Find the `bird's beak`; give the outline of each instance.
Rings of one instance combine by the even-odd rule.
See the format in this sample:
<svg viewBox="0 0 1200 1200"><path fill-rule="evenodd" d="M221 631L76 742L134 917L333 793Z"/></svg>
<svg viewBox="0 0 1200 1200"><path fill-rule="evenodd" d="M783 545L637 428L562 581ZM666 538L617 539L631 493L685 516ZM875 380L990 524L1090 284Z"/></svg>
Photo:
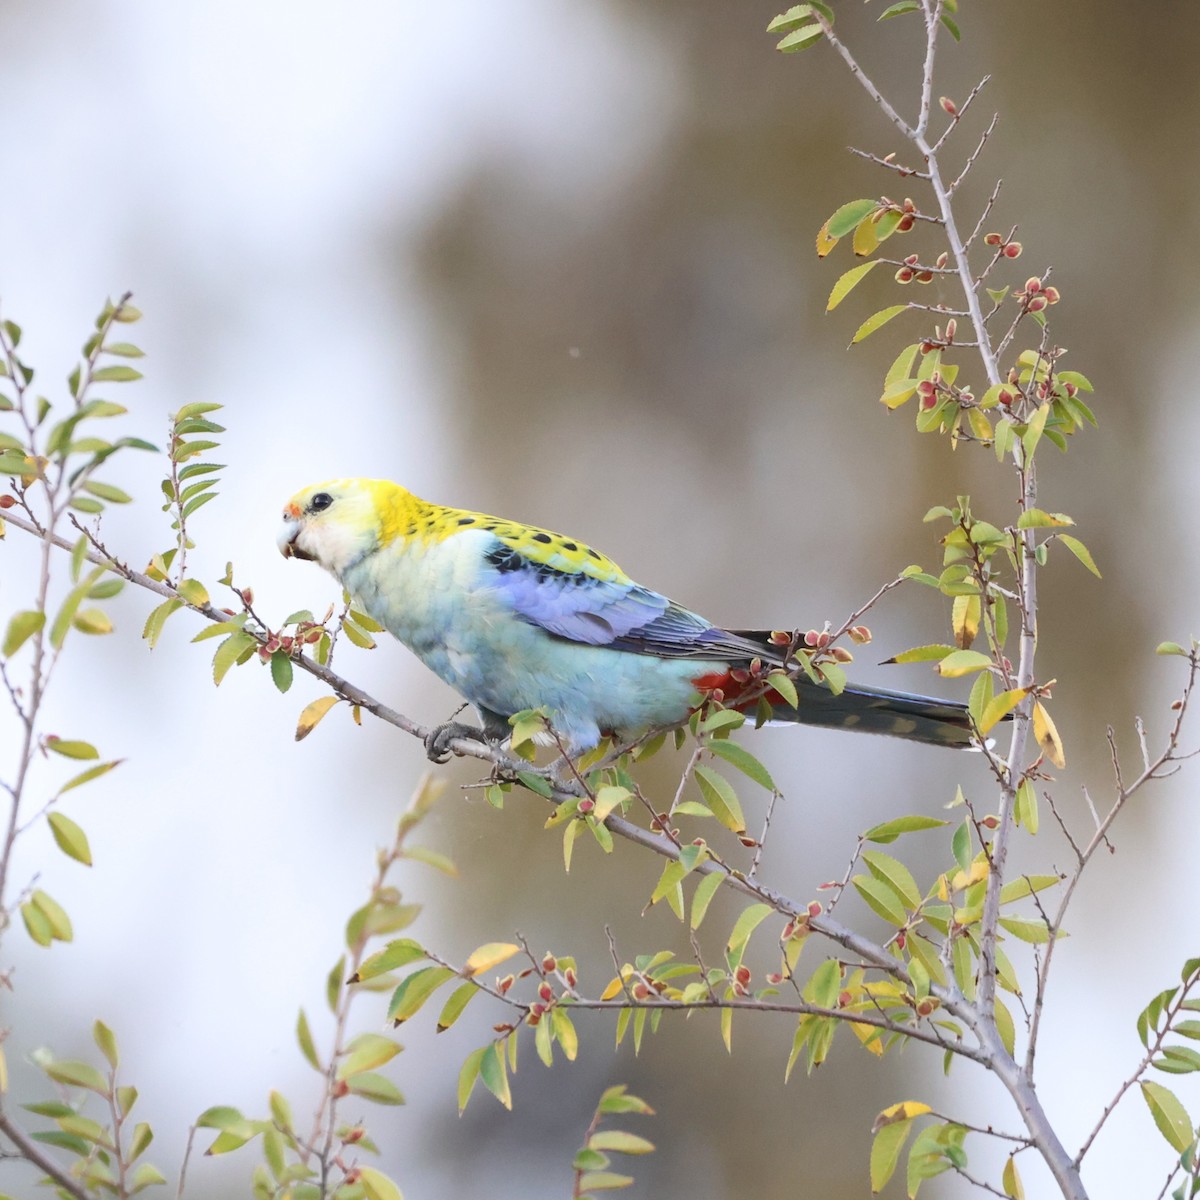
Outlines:
<svg viewBox="0 0 1200 1200"><path fill-rule="evenodd" d="M313 561L314 557L295 544L301 530L301 524L299 520L286 517L277 536L277 546L284 557L293 557L307 561Z"/></svg>

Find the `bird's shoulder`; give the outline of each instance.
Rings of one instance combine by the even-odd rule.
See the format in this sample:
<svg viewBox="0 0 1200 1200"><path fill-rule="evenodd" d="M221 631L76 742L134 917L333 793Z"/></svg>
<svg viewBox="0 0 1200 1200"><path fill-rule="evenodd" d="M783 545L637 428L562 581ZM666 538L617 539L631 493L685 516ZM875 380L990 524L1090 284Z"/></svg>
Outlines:
<svg viewBox="0 0 1200 1200"><path fill-rule="evenodd" d="M484 557L490 567L504 574L515 572L533 572L545 577L589 578L604 583L631 585L632 581L614 561L580 540L542 528L469 510L444 507L431 514L429 534L435 543L469 540L473 551Z"/></svg>

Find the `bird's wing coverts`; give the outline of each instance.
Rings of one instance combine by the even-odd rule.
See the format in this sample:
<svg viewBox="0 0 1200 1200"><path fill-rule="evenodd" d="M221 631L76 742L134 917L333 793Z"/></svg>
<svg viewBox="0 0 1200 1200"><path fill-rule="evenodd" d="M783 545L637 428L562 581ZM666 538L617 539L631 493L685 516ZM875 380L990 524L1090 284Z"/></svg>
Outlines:
<svg viewBox="0 0 1200 1200"><path fill-rule="evenodd" d="M561 569L553 545L531 547L526 539L510 539L500 534L485 560L496 574L491 586L521 618L560 637L577 642L660 657L745 660L763 651L747 639L717 628L702 617L631 580L606 559L584 559L578 568Z"/></svg>

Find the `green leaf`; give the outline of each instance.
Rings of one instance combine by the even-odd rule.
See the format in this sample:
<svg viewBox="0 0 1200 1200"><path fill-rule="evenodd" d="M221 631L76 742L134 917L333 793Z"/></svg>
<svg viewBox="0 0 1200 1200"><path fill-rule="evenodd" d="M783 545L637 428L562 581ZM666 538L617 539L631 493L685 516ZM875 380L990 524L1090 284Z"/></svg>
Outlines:
<svg viewBox="0 0 1200 1200"><path fill-rule="evenodd" d="M732 787L724 778L705 766L699 764L695 769L695 775L705 801L719 821L736 834L745 832L745 820L739 799Z"/></svg>
<svg viewBox="0 0 1200 1200"><path fill-rule="evenodd" d="M874 1136L870 1154L870 1176L872 1193L877 1193L889 1182L897 1166L900 1154L911 1131L913 1118L889 1121L878 1129Z"/></svg>
<svg viewBox="0 0 1200 1200"><path fill-rule="evenodd" d="M142 373L127 365L113 365L95 370L91 377L93 382L133 382L143 378Z"/></svg>
<svg viewBox="0 0 1200 1200"><path fill-rule="evenodd" d="M907 303L888 307L875 313L864 321L857 329L852 339L852 344L856 344L862 341L908 308Z"/></svg>
<svg viewBox="0 0 1200 1200"><path fill-rule="evenodd" d="M1091 573L1100 578L1101 574L1086 546L1078 539L1069 535L1061 534L1056 537Z"/></svg>
<svg viewBox="0 0 1200 1200"><path fill-rule="evenodd" d="M821 25L814 23L798 29L782 38L776 45L776 49L783 53L793 53L807 48L824 36L824 30Z"/></svg>
<svg viewBox="0 0 1200 1200"><path fill-rule="evenodd" d="M460 1114L465 1109L475 1082L479 1076L484 1055L490 1051L491 1047L487 1046L473 1051L464 1062L459 1074L457 1086L457 1101Z"/></svg>
<svg viewBox="0 0 1200 1200"><path fill-rule="evenodd" d="M387 1011L387 1018L398 1024L411 1018L438 988L455 975L451 969L439 966L431 966L420 969L406 977L395 990Z"/></svg>
<svg viewBox="0 0 1200 1200"><path fill-rule="evenodd" d="M337 1069L337 1079L343 1080L353 1075L372 1070L385 1064L401 1052L402 1047L390 1038L374 1033L366 1032L356 1036L347 1046L344 1056Z"/></svg>
<svg viewBox="0 0 1200 1200"><path fill-rule="evenodd" d="M750 937L759 924L774 911L769 904L757 903L749 906L739 916L730 935L727 945L727 952L732 959L739 962Z"/></svg>
<svg viewBox="0 0 1200 1200"><path fill-rule="evenodd" d="M86 835L80 826L61 813L52 812L47 817L56 845L69 857L88 866L92 865L91 851Z"/></svg>
<svg viewBox="0 0 1200 1200"><path fill-rule="evenodd" d="M851 233L860 222L877 208L877 201L873 199L860 199L843 204L833 213L825 224L825 229L830 237L841 238Z"/></svg>
<svg viewBox="0 0 1200 1200"><path fill-rule="evenodd" d="M62 1084L79 1087L92 1091L101 1096L108 1095L108 1084L102 1074L94 1067L84 1062L68 1060L57 1060L44 1065L43 1069L49 1077Z"/></svg>
<svg viewBox="0 0 1200 1200"><path fill-rule="evenodd" d="M423 847L408 847L404 852L404 858L424 863L450 877L455 877L459 874L457 868L451 859L442 853Z"/></svg>
<svg viewBox="0 0 1200 1200"><path fill-rule="evenodd" d="M296 1035L298 1044L305 1059L316 1071L323 1071L305 1011L302 1007L299 1011L296 1026Z"/></svg>
<svg viewBox="0 0 1200 1200"><path fill-rule="evenodd" d="M770 671L768 681L770 685L787 705L794 709L798 708L799 702L796 686L791 677L783 670Z"/></svg>
<svg viewBox="0 0 1200 1200"><path fill-rule="evenodd" d="M487 1089L509 1110L512 1106L512 1099L503 1047L500 1042L496 1042L485 1050L479 1068L479 1075Z"/></svg>
<svg viewBox="0 0 1200 1200"><path fill-rule="evenodd" d="M0 644L0 655L6 658L12 657L26 640L41 630L45 624L45 613L41 611L26 610L15 613L10 620L2 644Z"/></svg>
<svg viewBox="0 0 1200 1200"><path fill-rule="evenodd" d="M900 927L906 923L907 915L900 899L892 888L886 883L879 879L859 875L852 878L852 883L871 909L887 923Z"/></svg>
<svg viewBox="0 0 1200 1200"><path fill-rule="evenodd" d="M449 1028L458 1020L462 1013L473 998L480 993L480 989L473 983L468 982L459 986L450 996L446 1002L437 1020L437 1032L442 1032Z"/></svg>
<svg viewBox="0 0 1200 1200"><path fill-rule="evenodd" d="M625 1131L615 1130L601 1130L592 1135L588 1144L591 1149L632 1155L649 1154L655 1150L655 1145L646 1138Z"/></svg>
<svg viewBox="0 0 1200 1200"><path fill-rule="evenodd" d="M1007 931L1020 940L1034 944L1043 944L1050 941L1050 932L1045 920L1041 918L999 917L999 924ZM1060 932L1059 936L1066 936Z"/></svg>
<svg viewBox="0 0 1200 1200"><path fill-rule="evenodd" d="M359 1180L367 1200L404 1200L399 1187L387 1176L375 1168L368 1166L360 1166L359 1171Z"/></svg>
<svg viewBox="0 0 1200 1200"><path fill-rule="evenodd" d="M588 1172L581 1175L578 1184L581 1197L593 1192L621 1189L630 1186L634 1181L633 1177L610 1172L601 1171L599 1172Z"/></svg>
<svg viewBox="0 0 1200 1200"><path fill-rule="evenodd" d="M862 859L874 877L888 884L910 910L919 907L921 900L921 893L912 874L904 864L889 855L876 851L867 851L862 854Z"/></svg>
<svg viewBox="0 0 1200 1200"><path fill-rule="evenodd" d="M105 774L120 764L124 760L115 760L111 762L99 764L88 769L75 776L59 790L58 795L60 796L71 790Z"/></svg>
<svg viewBox="0 0 1200 1200"><path fill-rule="evenodd" d="M95 759L99 757L98 751L89 743L77 740L62 739L48 735L43 744L47 750L72 759L83 760Z"/></svg>
<svg viewBox="0 0 1200 1200"><path fill-rule="evenodd" d="M728 762L761 786L770 791L777 790L769 771L758 759L738 743L726 740L716 740L708 743L708 747L714 754Z"/></svg>
<svg viewBox="0 0 1200 1200"><path fill-rule="evenodd" d="M244 630L238 630L221 642L214 655L212 670L214 685L219 686L230 669L241 660L243 654L253 650L258 644L255 638Z"/></svg>
<svg viewBox="0 0 1200 1200"><path fill-rule="evenodd" d="M871 260L848 270L837 280L828 299L826 311L833 311L857 284L875 267L879 265L880 260Z"/></svg>
<svg viewBox="0 0 1200 1200"><path fill-rule="evenodd" d="M148 616L143 629L143 638L149 642L151 650L155 647L160 637L166 621L172 614L183 606L183 601L177 598L171 598L154 609Z"/></svg>
<svg viewBox="0 0 1200 1200"><path fill-rule="evenodd" d="M420 944L409 938L393 939L381 950L365 958L348 982L357 983L373 978L426 957L426 953Z"/></svg>
<svg viewBox="0 0 1200 1200"><path fill-rule="evenodd" d="M918 10L919 6L919 0L898 0L881 13L877 20L881 21Z"/></svg>
<svg viewBox="0 0 1200 1200"><path fill-rule="evenodd" d="M862 835L864 840L880 844L887 844L893 842L902 834L947 826L948 821L921 815L911 815L894 819L872 827Z"/></svg>
<svg viewBox="0 0 1200 1200"><path fill-rule="evenodd" d="M698 929L705 916L711 900L721 886L723 879L723 874L718 871L714 871L702 878L693 894L691 911L690 926L693 930Z"/></svg>
<svg viewBox="0 0 1200 1200"><path fill-rule="evenodd" d="M1191 1120L1184 1106L1169 1089L1156 1083L1145 1081L1139 1086L1157 1127L1169 1144L1179 1153L1185 1152L1194 1140Z"/></svg>
<svg viewBox="0 0 1200 1200"><path fill-rule="evenodd" d="M375 1072L364 1072L347 1077L345 1082L351 1093L380 1104L395 1106L406 1104L404 1096L392 1081L385 1076Z"/></svg>
<svg viewBox="0 0 1200 1200"><path fill-rule="evenodd" d="M273 682L281 693L287 693L293 681L293 666L290 654L286 651L280 650L272 654L270 660L270 668Z"/></svg>

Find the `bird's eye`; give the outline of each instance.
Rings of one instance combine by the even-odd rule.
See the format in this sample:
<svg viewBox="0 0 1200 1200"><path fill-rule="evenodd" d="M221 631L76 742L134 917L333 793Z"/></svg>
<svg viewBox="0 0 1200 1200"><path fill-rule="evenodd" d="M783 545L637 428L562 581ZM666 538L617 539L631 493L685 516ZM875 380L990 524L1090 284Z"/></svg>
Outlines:
<svg viewBox="0 0 1200 1200"><path fill-rule="evenodd" d="M310 511L321 511L328 508L333 502L333 498L329 493L321 492L313 496L310 503Z"/></svg>

